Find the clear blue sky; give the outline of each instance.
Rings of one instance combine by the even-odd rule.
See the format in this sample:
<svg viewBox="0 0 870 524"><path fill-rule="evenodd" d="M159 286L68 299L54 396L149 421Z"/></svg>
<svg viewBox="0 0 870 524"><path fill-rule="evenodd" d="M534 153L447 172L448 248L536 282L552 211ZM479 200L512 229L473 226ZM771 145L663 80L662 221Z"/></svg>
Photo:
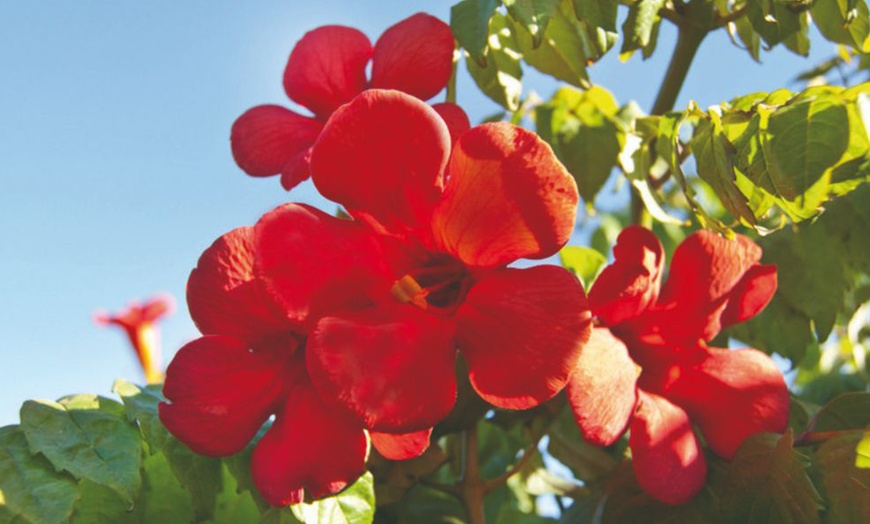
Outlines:
<svg viewBox="0 0 870 524"><path fill-rule="evenodd" d="M274 178L256 180L243 175L231 158L228 139L231 122L247 108L262 103L288 104L280 84L289 50L303 33L319 25L340 24L358 27L374 39L388 26L420 10L448 20L450 1L275 0L253 2L152 0L147 2L2 2L0 12L0 244L0 425L17 422L20 403L29 398L54 398L71 393L91 392L109 395L113 379L143 380L121 332L95 327L90 318L97 308L117 310L133 298L145 298L161 290L175 295L179 310L162 324L166 363L181 344L197 336L183 301L186 278L201 252L219 235L239 225L252 224L264 212L289 199L333 207L316 198L310 184L286 194ZM782 87L799 71L834 53L831 45L816 37L811 61L780 51L763 55L764 66L756 65L721 32L704 43L677 106L695 98L704 107L744 93ZM622 65L614 54L591 68L592 81L613 91L621 102L633 99L649 109L674 39L669 29L662 36L656 57L644 63L637 57ZM475 92L466 74L459 79L459 99L475 121L497 110L496 105ZM530 74L528 85L547 97L556 84Z"/></svg>

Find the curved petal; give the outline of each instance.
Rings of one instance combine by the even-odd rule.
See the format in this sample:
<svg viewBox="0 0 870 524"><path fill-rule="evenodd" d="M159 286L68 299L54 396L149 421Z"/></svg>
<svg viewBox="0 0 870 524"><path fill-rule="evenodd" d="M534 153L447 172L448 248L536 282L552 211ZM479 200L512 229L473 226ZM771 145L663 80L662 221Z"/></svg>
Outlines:
<svg viewBox="0 0 870 524"><path fill-rule="evenodd" d="M471 384L483 399L498 407L513 409L527 409L550 399L565 386L591 330L591 318L582 286L572 274L562 268L551 266L538 266L526 269L507 269L488 275L473 286L457 313L457 338L460 350L467 361Z"/></svg>
<svg viewBox="0 0 870 524"><path fill-rule="evenodd" d="M187 300L191 318L203 334L221 334L235 337L252 344L288 331L294 326L281 312L279 307L266 293L262 283L254 274L253 227L240 227L222 236L203 252L195 269L191 272L187 286Z"/></svg>
<svg viewBox="0 0 870 524"><path fill-rule="evenodd" d="M444 102L442 103L433 104L432 107L444 121L448 128L451 139L451 143L455 144L459 137L471 128L470 122L469 118L463 109L457 104Z"/></svg>
<svg viewBox="0 0 870 524"><path fill-rule="evenodd" d="M332 25L319 27L305 34L294 47L288 60L283 79L285 91L292 100L308 108L321 120L326 120L333 111L343 104L348 102L366 88L365 68L372 54L371 43L365 35L355 28Z"/></svg>
<svg viewBox="0 0 870 524"><path fill-rule="evenodd" d="M304 368L298 363L293 365L291 358L295 344L288 339L285 344L251 349L239 339L218 335L200 337L182 347L168 367L163 392L168 402L159 404L159 418L168 430L197 453L209 456L225 456L241 451L282 401L288 386L304 376Z"/></svg>
<svg viewBox="0 0 870 524"><path fill-rule="evenodd" d="M280 181L283 188L288 191L292 189L302 182L310 178L310 164L311 148L309 147L289 160L286 165L282 168Z"/></svg>
<svg viewBox="0 0 870 524"><path fill-rule="evenodd" d="M450 27L439 19L424 13L417 13L387 29L375 43L372 61L371 87L399 90L425 100L434 96L447 85L453 70L454 40Z"/></svg>
<svg viewBox="0 0 870 524"><path fill-rule="evenodd" d="M637 403L637 394L636 390L637 372L635 364L629 356L626 346L606 328L594 328L589 340L584 347L567 387L567 393L574 417L585 439L592 443L604 446L612 445L626 430Z"/></svg>
<svg viewBox="0 0 870 524"><path fill-rule="evenodd" d="M306 352L309 374L321 395L351 409L363 421L366 428L377 432L406 433L429 428L445 417L452 409L456 396L455 366L456 354L453 341L453 328L450 322L442 317L424 312L411 305L390 304L338 317L327 317L320 320L309 338Z"/></svg>
<svg viewBox="0 0 870 524"><path fill-rule="evenodd" d="M574 228L578 195L575 181L554 155L550 147L533 133L507 123L492 123L475 127L463 134L455 146L448 167L448 179L443 198L435 210L432 227L436 243L443 250L456 256L470 266L489 267L507 264L519 258L542 258L554 254L568 239Z"/></svg>
<svg viewBox="0 0 870 524"><path fill-rule="evenodd" d="M680 318L680 322L669 324L668 329L671 337L680 337L689 340L710 340L718 334L721 328L720 318L726 308L734 290L751 269L756 266L761 257L761 248L745 236L739 235L733 240L725 239L710 231L702 230L687 237L675 251L668 280L663 287L658 308L671 311ZM762 281L767 285L750 296L753 302L760 302L756 294L771 293L769 278ZM758 275L750 272L751 278Z"/></svg>
<svg viewBox="0 0 870 524"><path fill-rule="evenodd" d="M277 414L274 423L255 447L251 461L251 472L254 483L267 502L274 506L283 506L322 498L339 492L359 477L365 470L365 460L367 445L365 434L357 421L348 414L325 405L309 382L303 378L290 390L282 411Z"/></svg>
<svg viewBox="0 0 870 524"><path fill-rule="evenodd" d="M706 461L697 441L686 413L663 398L639 390L638 409L631 425L629 443L631 449L633 466L638 483L650 496L669 504L680 504L692 498L704 485L707 469Z"/></svg>
<svg viewBox="0 0 870 524"><path fill-rule="evenodd" d="M589 294L589 301L594 314L604 325L613 326L637 316L653 304L658 296L661 277L664 265L664 254L661 244L652 232L639 226L630 226L621 232L613 249L614 261L603 270L596 280Z"/></svg>
<svg viewBox="0 0 870 524"><path fill-rule="evenodd" d="M731 291L727 305L722 313L720 320L722 329L723 328L745 321L761 312L768 304L773 297L777 288L777 270L775 265L755 265L749 269Z"/></svg>
<svg viewBox="0 0 870 524"><path fill-rule="evenodd" d="M344 206L352 216L368 215L389 230L402 231L408 228L414 229L427 222L433 207L442 194L443 172L450 150L450 136L446 125L434 110L414 97L396 91L368 90L337 111L326 125L312 152L311 167L314 184L323 196Z"/></svg>
<svg viewBox="0 0 870 524"><path fill-rule="evenodd" d="M756 433L765 431L782 432L786 429L790 403L788 390L782 374L772 359L764 353L751 348L736 350L711 348L692 353L686 362L678 363L647 378L642 375L641 380L642 387L646 388L647 384L686 410L701 430L710 448L719 455L727 459L731 458L745 439Z"/></svg>
<svg viewBox="0 0 870 524"><path fill-rule="evenodd" d="M390 460L404 460L417 457L426 451L429 447L432 428L411 433L401 434L395 434L374 432L370 432L371 441L373 445L381 455Z"/></svg>
<svg viewBox="0 0 870 524"><path fill-rule="evenodd" d="M303 323L310 315L314 317L366 304L380 293L388 295L392 282L384 253L376 238L365 226L353 221L335 218L309 206L294 204L285 204L264 215L255 226L256 272L262 278L269 293L279 301L290 318Z"/></svg>
<svg viewBox="0 0 870 524"><path fill-rule="evenodd" d="M251 176L270 176L278 174L291 159L308 148L314 143L322 128L322 124L314 119L302 116L278 105L261 105L248 110L235 121L231 130L231 144L233 157L241 169Z"/></svg>

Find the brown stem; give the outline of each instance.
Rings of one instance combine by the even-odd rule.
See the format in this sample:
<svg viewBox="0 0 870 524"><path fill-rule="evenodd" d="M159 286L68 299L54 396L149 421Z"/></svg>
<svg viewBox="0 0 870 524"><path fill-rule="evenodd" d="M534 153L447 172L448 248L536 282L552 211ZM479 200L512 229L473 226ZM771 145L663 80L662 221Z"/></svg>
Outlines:
<svg viewBox="0 0 870 524"><path fill-rule="evenodd" d="M470 524L486 524L484 508L485 482L481 479L478 464L477 429L477 424L463 432L465 454L464 461L464 474L459 484L459 492L467 513Z"/></svg>
<svg viewBox="0 0 870 524"><path fill-rule="evenodd" d="M827 431L817 432L805 432L795 438L794 443L795 446L799 446L816 444L824 442L838 436L861 430L859 429L850 429L848 430Z"/></svg>

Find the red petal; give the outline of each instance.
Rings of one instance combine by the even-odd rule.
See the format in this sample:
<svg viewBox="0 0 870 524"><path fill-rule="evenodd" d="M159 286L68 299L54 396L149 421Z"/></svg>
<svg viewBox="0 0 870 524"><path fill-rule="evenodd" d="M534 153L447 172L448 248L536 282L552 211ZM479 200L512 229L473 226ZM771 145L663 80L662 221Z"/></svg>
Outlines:
<svg viewBox="0 0 870 524"><path fill-rule="evenodd" d="M306 180L310 177L310 161L311 149L310 147L291 158L281 171L281 184L284 189L289 191L302 182Z"/></svg>
<svg viewBox="0 0 870 524"><path fill-rule="evenodd" d="M248 110L234 122L231 132L231 143L234 159L241 169L251 176L269 176L278 174L293 157L304 151L313 144L320 132L322 124L316 120L302 116L282 107L274 105L261 105Z"/></svg>
<svg viewBox="0 0 870 524"><path fill-rule="evenodd" d="M232 336L253 344L290 330L294 325L281 313L279 306L271 300L265 291L261 280L254 276L253 227L241 227L221 236L201 255L197 267L192 271L187 284L187 300L191 318L203 334L219 334Z"/></svg>
<svg viewBox="0 0 870 524"><path fill-rule="evenodd" d="M292 341L288 341L282 346L260 347L254 351L238 339L217 335L200 337L181 348L168 367L163 392L169 403L161 403L159 407L160 420L171 433L197 453L210 456L224 456L238 452L244 448L282 400L287 386L305 374L300 363L293 364L291 358L294 348Z"/></svg>
<svg viewBox="0 0 870 524"><path fill-rule="evenodd" d="M668 280L663 287L658 308L672 310L671 316L679 315L680 321L667 326L673 337L684 337L688 340L711 340L721 329L720 318L733 291L746 275L752 280L760 276L755 272L747 274L761 258L761 248L746 237L737 234L734 240L725 239L710 231L702 230L686 238L675 251ZM762 288L758 289L747 283L750 303L757 304L765 293L771 292L769 274ZM742 297L735 297L739 302Z"/></svg>
<svg viewBox="0 0 870 524"><path fill-rule="evenodd" d="M308 341L307 362L312 381L322 395L348 407L362 419L366 428L380 432L405 433L430 428L446 416L454 405L456 396L454 336L451 324L439 316L424 312L411 305L391 304L337 317L328 317L320 320Z"/></svg>
<svg viewBox="0 0 870 524"><path fill-rule="evenodd" d="M764 309L772 298L777 288L777 270L775 265L755 265L748 270L732 290L726 307L720 318L722 329L753 317Z"/></svg>
<svg viewBox="0 0 870 524"><path fill-rule="evenodd" d="M426 451L430 444L431 428L407 434L397 434L370 432L372 444L382 456L391 460L404 460L417 457Z"/></svg>
<svg viewBox="0 0 870 524"><path fill-rule="evenodd" d="M638 410L631 425L629 443L632 453L633 466L638 483L650 496L669 504L678 504L688 501L703 487L707 470L706 461L693 432L686 413L663 398L643 391L639 391Z"/></svg>
<svg viewBox="0 0 870 524"><path fill-rule="evenodd" d="M470 381L475 389L485 400L498 407L513 409L523 409L535 406L551 398L565 386L591 330L591 318L581 284L566 270L553 266L539 266L526 269L507 269L488 275L473 286L457 313L457 336L460 349L468 364Z"/></svg>
<svg viewBox="0 0 870 524"><path fill-rule="evenodd" d="M448 128L452 143L455 144L459 137L471 128L470 122L466 113L458 104L446 103L432 104L432 108L441 116Z"/></svg>
<svg viewBox="0 0 870 524"><path fill-rule="evenodd" d="M551 148L533 133L507 123L493 123L478 126L463 134L455 146L448 167L449 176L442 200L434 212L433 227L435 239L442 249L456 256L468 265L488 267L503 265L522 257L543 258L553 254L567 241L574 227L578 195L574 180L554 156Z"/></svg>
<svg viewBox="0 0 870 524"><path fill-rule="evenodd" d="M636 366L629 356L626 346L606 328L594 328L589 340L584 347L567 387L568 398L576 421L586 440L592 443L605 446L613 444L625 431L637 403L636 383L637 377Z"/></svg>
<svg viewBox="0 0 870 524"><path fill-rule="evenodd" d="M326 120L333 111L350 100L366 88L365 68L372 54L371 44L366 36L356 29L340 26L322 26L305 34L292 50L284 74L284 87L289 97L296 102L308 108L322 120Z"/></svg>
<svg viewBox="0 0 870 524"><path fill-rule="evenodd" d="M284 307L288 316L303 323L311 314L315 317L370 301L377 292L388 294L392 283L382 250L369 229L357 222L335 218L316 209L304 205L286 204L264 215L255 227L255 240L257 252L256 271L262 277L267 289Z"/></svg>
<svg viewBox="0 0 870 524"><path fill-rule="evenodd" d="M613 326L639 315L654 303L658 295L664 261L664 254L660 243L652 232L639 226L631 226L621 232L613 249L614 261L603 270L596 280L589 294L589 301L594 313L604 325Z"/></svg>
<svg viewBox="0 0 870 524"><path fill-rule="evenodd" d="M275 506L282 506L325 497L339 492L360 476L365 470L365 459L367 448L366 437L359 423L345 413L326 406L308 381L303 379L290 390L282 411L278 413L273 425L256 445L251 462L251 472L255 485L268 503Z"/></svg>
<svg viewBox="0 0 870 524"><path fill-rule="evenodd" d="M749 348L735 351L717 348L710 348L692 353L686 361L653 373L644 372L641 378L642 387L651 387L685 409L700 428L710 448L720 456L730 459L745 439L759 431L782 432L786 428L789 410L789 393L782 374L772 359L760 351Z"/></svg>
<svg viewBox="0 0 870 524"><path fill-rule="evenodd" d="M431 210L442 193L443 172L450 150L450 139L447 127L434 110L417 99L396 91L369 90L338 110L329 121L313 149L311 161L312 176L316 187L325 197L342 205L354 216L368 215L390 230L401 231L428 222Z"/></svg>
<svg viewBox="0 0 870 524"><path fill-rule="evenodd" d="M423 100L433 97L447 85L453 70L454 40L449 26L433 16L422 13L417 13L387 29L375 44L372 60L372 71L371 88L395 89L413 95Z"/></svg>

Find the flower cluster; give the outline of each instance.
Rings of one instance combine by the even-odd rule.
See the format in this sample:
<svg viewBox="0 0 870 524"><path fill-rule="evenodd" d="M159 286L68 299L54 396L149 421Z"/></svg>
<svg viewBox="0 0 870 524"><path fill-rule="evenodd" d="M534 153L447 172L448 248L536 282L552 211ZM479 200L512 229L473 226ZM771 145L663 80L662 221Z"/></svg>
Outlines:
<svg viewBox="0 0 870 524"><path fill-rule="evenodd" d="M182 348L167 370L160 418L169 430L201 455L221 456L240 452L265 428L252 453L252 479L270 504L284 505L338 493L364 471L369 443L388 459L415 458L428 448L433 426L446 418L455 405L457 357L463 359L471 386L482 399L497 408L528 409L549 400L565 388L579 425L590 442L608 446L629 429L633 463L640 485L655 498L671 503L684 502L702 487L707 465L689 419L698 425L712 451L729 459L744 439L755 432L784 430L789 398L781 375L769 357L753 349L734 351L707 346L722 328L754 316L767 304L776 288L775 268L758 264L761 249L743 236L732 242L705 231L691 235L676 252L668 281L660 290L664 261L663 249L651 232L635 226L624 231L614 249L615 261L606 268L587 297L576 277L556 266L510 267L516 260L549 258L567 242L573 230L579 197L574 180L539 136L509 123L489 123L472 128L458 105L424 103L444 88L452 71L454 42L448 26L420 13L388 29L374 46L356 29L328 25L306 34L292 51L283 80L288 96L314 113L310 118L274 105L257 106L239 117L232 129L233 157L253 177L279 174L286 190L309 177L321 195L341 205L349 218L337 218L304 204L285 204L263 215L255 225L227 232L203 253L188 282L189 312L203 335Z"/></svg>

